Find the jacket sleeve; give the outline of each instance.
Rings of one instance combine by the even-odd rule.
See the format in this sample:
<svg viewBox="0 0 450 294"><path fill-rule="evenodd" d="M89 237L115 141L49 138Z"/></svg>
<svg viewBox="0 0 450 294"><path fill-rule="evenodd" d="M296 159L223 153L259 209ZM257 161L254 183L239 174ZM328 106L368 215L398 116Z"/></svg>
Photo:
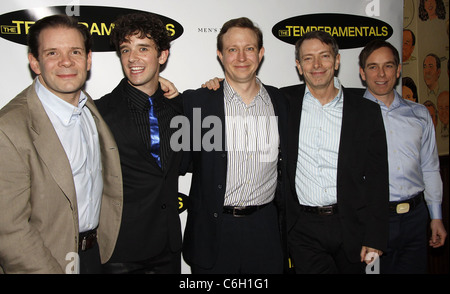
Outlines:
<svg viewBox="0 0 450 294"><path fill-rule="evenodd" d="M386 251L388 239L389 213L389 187L387 146L385 130L380 108L378 106L373 108L372 122L370 132L365 172L366 190L366 198L368 209L368 213L366 216L366 227L363 245L384 251Z"/></svg>

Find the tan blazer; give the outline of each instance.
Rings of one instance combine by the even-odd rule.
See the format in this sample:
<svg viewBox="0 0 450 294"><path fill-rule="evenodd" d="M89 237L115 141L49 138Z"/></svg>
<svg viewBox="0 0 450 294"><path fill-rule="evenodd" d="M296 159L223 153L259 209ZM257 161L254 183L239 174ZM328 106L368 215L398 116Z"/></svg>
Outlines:
<svg viewBox="0 0 450 294"><path fill-rule="evenodd" d="M73 265L73 256L78 250L78 222L77 201L71 168L63 147L35 91L35 82L0 110L0 273L63 273ZM98 239L102 264L111 257L117 238L121 221L123 197L121 170L117 146L109 129L97 110L92 99L88 97L87 105L93 116L98 130L102 159L102 169L104 184L98 232Z"/></svg>

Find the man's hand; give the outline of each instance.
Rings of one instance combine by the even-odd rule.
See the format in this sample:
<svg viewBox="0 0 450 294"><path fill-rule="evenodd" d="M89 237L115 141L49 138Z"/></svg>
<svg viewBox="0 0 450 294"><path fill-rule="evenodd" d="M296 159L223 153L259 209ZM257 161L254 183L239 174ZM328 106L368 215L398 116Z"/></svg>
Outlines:
<svg viewBox="0 0 450 294"><path fill-rule="evenodd" d="M173 83L166 79L160 76L159 79L162 91L164 92L164 96L169 99L171 99L176 97L180 94L179 93L177 89Z"/></svg>
<svg viewBox="0 0 450 294"><path fill-rule="evenodd" d="M376 260L375 259L380 257L383 253L381 250L379 250L365 246L362 246L361 252L360 254L361 258L361 262L366 262L366 264L369 264Z"/></svg>
<svg viewBox="0 0 450 294"><path fill-rule="evenodd" d="M430 224L431 230L431 237L429 241L429 245L434 248L436 248L440 247L444 245L447 234L445 228L441 219L432 219Z"/></svg>
<svg viewBox="0 0 450 294"><path fill-rule="evenodd" d="M206 82L200 87L204 88L208 88L209 90L213 90L215 91L220 88L220 82L224 79L222 78L218 78L216 77Z"/></svg>

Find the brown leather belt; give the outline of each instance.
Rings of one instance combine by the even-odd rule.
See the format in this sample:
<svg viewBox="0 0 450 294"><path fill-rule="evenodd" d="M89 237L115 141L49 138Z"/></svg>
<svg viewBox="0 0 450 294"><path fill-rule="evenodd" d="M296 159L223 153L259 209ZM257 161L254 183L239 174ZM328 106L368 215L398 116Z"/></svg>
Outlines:
<svg viewBox="0 0 450 294"><path fill-rule="evenodd" d="M78 250L81 251L85 251L92 248L95 244L97 240L97 230L95 229L92 230L80 233L79 234L79 246Z"/></svg>

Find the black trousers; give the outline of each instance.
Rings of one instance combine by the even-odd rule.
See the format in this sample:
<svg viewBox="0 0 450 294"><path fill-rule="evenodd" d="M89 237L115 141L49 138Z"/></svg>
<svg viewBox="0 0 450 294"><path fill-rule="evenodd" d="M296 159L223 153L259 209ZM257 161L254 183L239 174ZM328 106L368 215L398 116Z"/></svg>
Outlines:
<svg viewBox="0 0 450 294"><path fill-rule="evenodd" d="M113 263L108 262L108 263L102 265L102 272L105 274L181 274L181 252L171 252L167 247L163 252L153 257L144 260L138 261L117 262Z"/></svg>
<svg viewBox="0 0 450 294"><path fill-rule="evenodd" d="M206 269L195 266L191 268L193 274L279 274L283 273L283 256L276 208L272 203L260 210L255 212L250 215L241 217L235 217L229 214L223 214L220 241L220 246L217 260L213 268Z"/></svg>
<svg viewBox="0 0 450 294"><path fill-rule="evenodd" d="M349 261L346 254L343 249L343 241L341 230L341 226L338 214L330 215L320 215L308 212L301 212L300 216L295 226L288 232L289 252L291 257L297 274L363 274L365 271L365 263L358 262L356 263Z"/></svg>
<svg viewBox="0 0 450 294"><path fill-rule="evenodd" d="M101 263L98 243L96 241L94 245L92 248L91 248L85 251L79 251L80 265L80 274L100 274L102 273L101 268Z"/></svg>
<svg viewBox="0 0 450 294"><path fill-rule="evenodd" d="M419 205L408 213L402 214L391 213L389 227L389 237L388 250L381 256L380 263L380 269L382 274L425 274L427 271L427 236L428 210L423 200Z"/></svg>

